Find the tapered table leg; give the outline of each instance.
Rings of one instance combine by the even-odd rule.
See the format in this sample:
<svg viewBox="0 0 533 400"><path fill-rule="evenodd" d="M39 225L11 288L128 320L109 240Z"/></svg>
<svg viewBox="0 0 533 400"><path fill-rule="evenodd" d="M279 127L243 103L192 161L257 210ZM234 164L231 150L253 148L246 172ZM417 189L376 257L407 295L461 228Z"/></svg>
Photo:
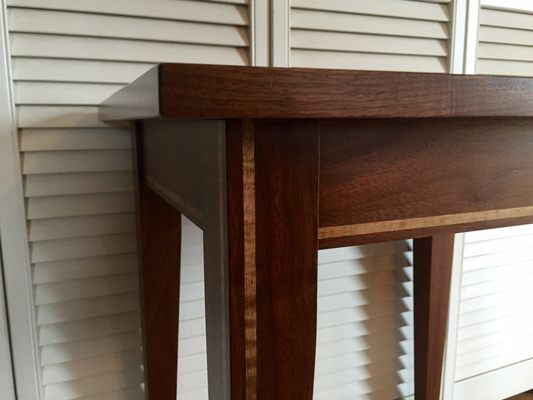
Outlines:
<svg viewBox="0 0 533 400"><path fill-rule="evenodd" d="M414 240L414 308L415 350L415 398L419 400L438 400L440 396L449 302L453 254L454 235L450 232Z"/></svg>
<svg viewBox="0 0 533 400"><path fill-rule="evenodd" d="M181 227L181 214L161 197L141 183L139 187L139 195L141 226L141 247L142 259L141 282L143 294L143 328L147 392L149 400L176 400L176 395L179 304L180 272Z"/></svg>
<svg viewBox="0 0 533 400"><path fill-rule="evenodd" d="M316 339L318 224L318 131L313 121L242 121L232 123L228 130L228 193L228 219L230 274L232 381L232 400L251 399L272 400L312 400Z"/></svg>

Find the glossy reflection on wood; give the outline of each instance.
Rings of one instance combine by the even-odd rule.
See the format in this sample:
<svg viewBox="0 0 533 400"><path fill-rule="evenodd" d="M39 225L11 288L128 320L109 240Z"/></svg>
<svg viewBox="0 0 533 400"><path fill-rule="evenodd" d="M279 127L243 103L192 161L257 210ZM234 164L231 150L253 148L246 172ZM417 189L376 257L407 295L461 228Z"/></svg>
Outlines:
<svg viewBox="0 0 533 400"><path fill-rule="evenodd" d="M176 400L179 307L180 269L181 230L181 216L179 212L153 191L141 183L139 189L139 197L141 221L142 268L141 273L141 282L143 290L143 324L144 346L147 391L149 399L166 400Z"/></svg>
<svg viewBox="0 0 533 400"><path fill-rule="evenodd" d="M414 237L415 241L415 383L417 400L439 400L454 233L533 222L533 79L523 78L380 72L160 64L104 102L99 113L105 120L142 120L146 141L137 156L146 159L140 177L205 230L206 308L210 400L312 400L316 338L317 269L317 247L334 247ZM145 331L148 389L151 400L174 398L178 294L177 249L179 213L151 194L150 207L141 207L143 225ZM162 305L161 297L166 289L170 295Z"/></svg>
<svg viewBox="0 0 533 400"><path fill-rule="evenodd" d="M233 126L228 133L228 150L237 157L230 164L228 179L234 184L229 193L229 227L232 316L233 370L233 399L312 399L315 360L316 334L318 225L318 130L315 122L279 121L244 121Z"/></svg>
<svg viewBox="0 0 533 400"><path fill-rule="evenodd" d="M487 221L532 215L533 183L533 119L488 118L440 119L404 119L341 121L321 121L320 222L322 239L360 234L370 234L474 223L481 227Z"/></svg>
<svg viewBox="0 0 533 400"><path fill-rule="evenodd" d="M533 79L527 78L394 72L291 68L266 68L188 64L162 64L154 68L103 103L100 111L103 119L191 118L205 119L278 118L393 118L505 116L533 116Z"/></svg>
<svg viewBox="0 0 533 400"><path fill-rule="evenodd" d="M448 314L454 243L454 233L441 233L430 237L415 239L414 244L414 335L415 345L415 395L416 399L433 400L439 400L440 396L445 343Z"/></svg>

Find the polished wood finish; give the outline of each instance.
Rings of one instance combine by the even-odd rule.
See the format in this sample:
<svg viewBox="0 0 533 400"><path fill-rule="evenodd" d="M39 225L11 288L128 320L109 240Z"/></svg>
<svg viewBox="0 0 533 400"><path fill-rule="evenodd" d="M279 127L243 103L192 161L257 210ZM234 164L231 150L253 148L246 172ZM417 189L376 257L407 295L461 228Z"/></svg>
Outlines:
<svg viewBox="0 0 533 400"><path fill-rule="evenodd" d="M389 118L511 116L533 116L533 79L506 77L388 72L318 69L240 67L187 64L161 64L109 98L101 107L101 117L106 120L148 118L188 118L211 119L254 118Z"/></svg>
<svg viewBox="0 0 533 400"><path fill-rule="evenodd" d="M323 232L323 228L319 230L319 249L326 249L357 245L396 240L402 240L408 238L420 238L439 233L457 233L497 228L502 227L529 224L533 224L533 215L527 215L518 217L481 221L469 223L445 224L423 228L393 230L395 231L364 234L351 234L347 232L341 236L335 237L320 237Z"/></svg>
<svg viewBox="0 0 533 400"><path fill-rule="evenodd" d="M175 344L177 296L162 307L169 329L158 334L153 329L165 323L151 317L160 297L158 282L176 285L176 271L169 266L180 254L170 243L176 240L176 209L193 219L204 231L209 392L211 400L312 400L316 343L317 249L415 237L415 374L416 398L426 400L439 400L447 316L454 232L533 222L533 118L533 97L533 79L520 78L300 69L258 68L173 64L162 64L106 100L99 112L105 120L140 119L144 136L137 158L144 161L138 179L149 187L152 204L163 202L160 210L141 207L143 222L143 276L150 278L144 288L146 353L148 389L151 400L173 397ZM163 266L164 281L149 275ZM156 375L153 368L169 362L170 367ZM190 117L213 121L189 121ZM159 251L167 243L168 253Z"/></svg>
<svg viewBox="0 0 533 400"><path fill-rule="evenodd" d="M316 338L318 215L318 130L315 122L281 121L241 121L233 123L228 131L228 149L236 157L228 164L229 196L229 227L231 291L233 383L233 399L312 399Z"/></svg>
<svg viewBox="0 0 533 400"><path fill-rule="evenodd" d="M312 399L315 362L317 302L318 209L319 138L315 121L301 122L292 120L288 121L257 122L255 128L255 155L256 239L257 302L258 384L258 399Z"/></svg>
<svg viewBox="0 0 533 400"><path fill-rule="evenodd" d="M414 230L466 224L483 224L488 221L533 216L531 201L533 194L533 119L521 118L460 118L446 119L333 120L320 122L321 151L320 156L320 215L320 239L376 234L401 230Z"/></svg>
<svg viewBox="0 0 533 400"><path fill-rule="evenodd" d="M415 398L427 400L440 400L440 394L448 312L453 257L454 235L450 233L442 233L426 238L415 239L414 244L414 323L415 355Z"/></svg>
<svg viewBox="0 0 533 400"><path fill-rule="evenodd" d="M247 355L249 359L256 350L256 341L247 344L246 337L246 317L245 312L246 306L251 307L250 293L245 300L245 283L244 208L244 162L243 158L245 121L239 120L234 120L227 123L226 146L227 152L233 156L227 159L228 195L228 246L229 268L230 304L231 382L231 398L235 400L247 400L253 398L246 393L256 393L256 370L247 369ZM255 330L255 324L250 320L251 327ZM249 125L245 128L250 129Z"/></svg>
<svg viewBox="0 0 533 400"><path fill-rule="evenodd" d="M146 390L150 399L167 400L176 400L178 337L180 270L181 226L181 216L179 212L148 187L141 183L139 187L139 198L141 222L141 234L142 262L141 277L144 296L142 306L145 362Z"/></svg>

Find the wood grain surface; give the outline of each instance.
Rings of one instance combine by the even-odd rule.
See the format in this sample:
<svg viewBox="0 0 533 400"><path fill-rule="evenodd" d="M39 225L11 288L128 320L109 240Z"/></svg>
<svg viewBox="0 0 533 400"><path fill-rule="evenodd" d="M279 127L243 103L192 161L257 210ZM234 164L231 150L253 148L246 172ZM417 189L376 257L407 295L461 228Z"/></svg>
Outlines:
<svg viewBox="0 0 533 400"><path fill-rule="evenodd" d="M414 329L415 351L415 398L429 400L440 400L440 395L448 312L454 241L454 234L443 233L428 237L414 240Z"/></svg>
<svg viewBox="0 0 533 400"><path fill-rule="evenodd" d="M258 390L259 399L289 399L312 400L313 388L315 364L317 305L318 209L318 163L319 141L317 124L313 121L303 122L287 121L257 122L255 126L255 158L257 294Z"/></svg>
<svg viewBox="0 0 533 400"><path fill-rule="evenodd" d="M217 141L202 142L209 134L198 132L198 149L157 138L151 161L173 160L179 147L195 159L214 160L215 181L204 180L207 163L186 172L183 182L173 176L165 187L182 192L186 182L201 185L202 196L184 196L199 209L218 209L209 220L221 230L210 230L209 248L217 251L206 264L209 363L211 396L227 397L227 340L225 300L229 301L232 400L312 400L315 362L317 295L317 247L331 247L414 236L415 336L415 396L423 400L439 399L453 247L453 232L533 222L533 118L533 83L533 79L501 77L306 69L261 68L178 64L161 64L107 100L99 109L103 120L164 118L172 136L175 119L226 119L226 151L221 143L223 122L218 123ZM179 292L180 213L159 195L140 184L143 304L143 323L146 358L147 391L150 399L176 399L176 382ZM153 171L176 172L176 164L168 163ZM224 222L227 205L227 256ZM229 272L229 295L226 291L225 274Z"/></svg>
<svg viewBox="0 0 533 400"><path fill-rule="evenodd" d="M478 222L482 227L487 221L529 217L533 215L532 199L533 195L533 119L523 118L461 118L447 119L340 120L320 121L321 150L320 155L320 239L377 234L384 232L412 231L434 227L460 225L474 227Z"/></svg>
<svg viewBox="0 0 533 400"><path fill-rule="evenodd" d="M108 99L100 108L101 119L106 120L150 118L156 117L221 119L240 118L354 118L377 117L381 118L406 117L529 116L533 116L533 79L528 78L388 72L316 69L248 67L184 64L161 64L158 70L152 70Z"/></svg>
<svg viewBox="0 0 533 400"><path fill-rule="evenodd" d="M227 158L228 232L229 276L230 302L230 324L231 370L231 398L238 400L250 400L256 392L255 385L256 376L255 363L252 359L253 369L247 373L247 355L256 350L256 341L250 344L246 343L245 288L244 206L244 187L243 138L244 132L243 121L239 120L227 121L226 146L227 152L232 156ZM256 323L251 326L256 329Z"/></svg>
<svg viewBox="0 0 533 400"><path fill-rule="evenodd" d="M257 121L252 125L247 121L236 123L241 132L233 128L228 131L228 150L234 155L228 169L230 211L228 217L230 252L230 284L232 307L232 339L233 399L312 399L314 375L316 338L318 215L318 132L315 122L281 121Z"/></svg>
<svg viewBox="0 0 533 400"><path fill-rule="evenodd" d="M150 189L141 183L139 187L141 228L141 242L142 266L141 270L142 290L144 351L145 357L145 372L148 398L160 400L176 400L179 307L181 231L181 216L179 212Z"/></svg>

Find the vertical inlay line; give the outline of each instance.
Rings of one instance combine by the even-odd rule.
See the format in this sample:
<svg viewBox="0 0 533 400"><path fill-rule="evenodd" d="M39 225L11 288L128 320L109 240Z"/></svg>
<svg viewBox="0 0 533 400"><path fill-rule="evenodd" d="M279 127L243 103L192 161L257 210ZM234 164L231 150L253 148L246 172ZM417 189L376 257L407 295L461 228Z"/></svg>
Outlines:
<svg viewBox="0 0 533 400"><path fill-rule="evenodd" d="M244 219L244 291L245 313L245 348L246 370L246 400L254 400L257 398L257 328L256 297L257 293L256 260L255 191L255 161L253 121L247 120L243 122L243 197Z"/></svg>

